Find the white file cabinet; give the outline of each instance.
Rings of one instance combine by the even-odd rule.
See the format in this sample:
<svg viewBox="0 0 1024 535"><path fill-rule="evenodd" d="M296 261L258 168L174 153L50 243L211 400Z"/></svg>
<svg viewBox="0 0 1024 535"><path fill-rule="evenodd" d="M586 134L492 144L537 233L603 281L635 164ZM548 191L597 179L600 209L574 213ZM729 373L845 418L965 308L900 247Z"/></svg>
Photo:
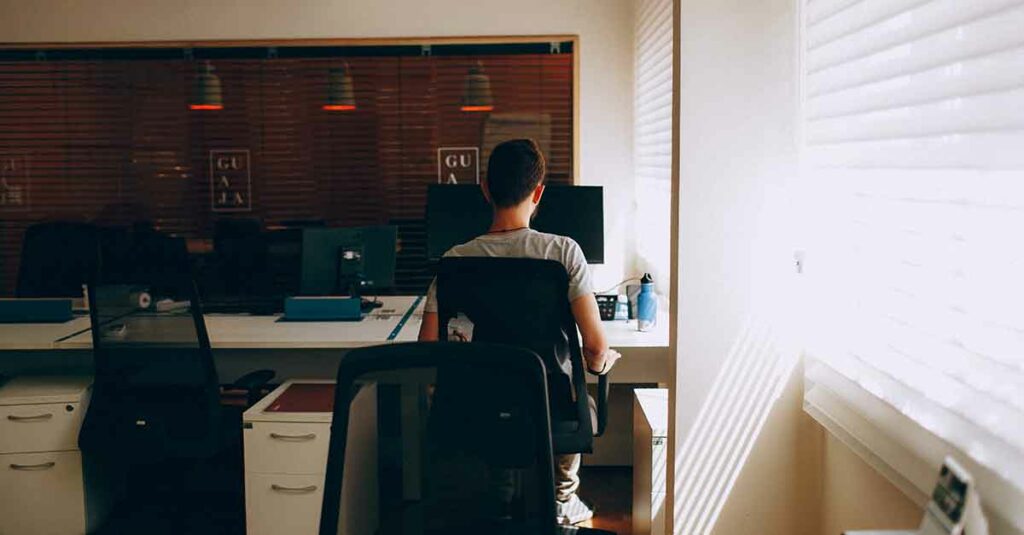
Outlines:
<svg viewBox="0 0 1024 535"><path fill-rule="evenodd" d="M331 405L324 396L324 385L333 393L333 381L289 380L244 413L243 422L247 535L318 535L332 416ZM377 524L377 390L374 384L362 387L353 402L348 435L339 532L348 535L373 534Z"/></svg>
<svg viewBox="0 0 1024 535"><path fill-rule="evenodd" d="M17 377L0 386L0 535L83 535L92 527L87 517L86 490L82 458L77 445L79 431L87 408L91 377Z"/></svg>
<svg viewBox="0 0 1024 535"><path fill-rule="evenodd" d="M668 418L668 389L635 389L634 393L633 448L633 509L632 518L634 535L663 535L665 531L664 505L666 489L666 466Z"/></svg>

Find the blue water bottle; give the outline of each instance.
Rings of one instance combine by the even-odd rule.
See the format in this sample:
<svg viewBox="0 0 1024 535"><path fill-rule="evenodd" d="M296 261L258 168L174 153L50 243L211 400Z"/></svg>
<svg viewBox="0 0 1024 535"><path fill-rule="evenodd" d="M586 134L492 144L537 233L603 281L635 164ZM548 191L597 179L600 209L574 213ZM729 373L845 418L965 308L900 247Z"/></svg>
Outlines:
<svg viewBox="0 0 1024 535"><path fill-rule="evenodd" d="M641 289L637 299L637 323L639 331L647 331L651 329L655 326L657 318L657 298L654 289L654 284L653 279L649 273L645 273L641 280Z"/></svg>

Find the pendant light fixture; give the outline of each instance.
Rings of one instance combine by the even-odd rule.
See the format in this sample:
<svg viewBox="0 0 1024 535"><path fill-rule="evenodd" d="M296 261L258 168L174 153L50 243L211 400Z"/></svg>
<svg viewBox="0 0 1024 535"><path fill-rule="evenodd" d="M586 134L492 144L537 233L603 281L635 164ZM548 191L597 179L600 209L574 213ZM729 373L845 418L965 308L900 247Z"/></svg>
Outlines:
<svg viewBox="0 0 1024 535"><path fill-rule="evenodd" d="M490 80L488 75L484 74L481 62L477 61L475 65L471 67L465 78L461 106L461 110L465 112L492 112L494 108Z"/></svg>
<svg viewBox="0 0 1024 535"><path fill-rule="evenodd" d="M327 101L321 108L328 111L352 111L356 110L356 103L354 93L354 88L350 70L346 62L342 67L329 68L328 76Z"/></svg>
<svg viewBox="0 0 1024 535"><path fill-rule="evenodd" d="M209 61L205 61L198 69L196 75L192 98L189 108L192 110L219 110L223 109L223 102L220 78L213 72L214 68Z"/></svg>

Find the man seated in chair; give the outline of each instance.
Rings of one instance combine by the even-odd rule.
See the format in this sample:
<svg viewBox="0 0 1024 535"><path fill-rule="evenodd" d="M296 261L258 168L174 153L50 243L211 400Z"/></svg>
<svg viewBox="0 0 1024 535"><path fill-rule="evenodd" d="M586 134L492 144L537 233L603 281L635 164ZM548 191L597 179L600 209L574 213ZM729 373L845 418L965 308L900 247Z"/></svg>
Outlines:
<svg viewBox="0 0 1024 535"><path fill-rule="evenodd" d="M445 257L502 257L556 260L563 264L569 276L569 300L574 318L582 335L583 355L589 371L594 374L606 374L622 355L608 347L593 292L588 266L583 251L575 241L567 237L543 233L530 229L530 222L543 196L546 171L545 159L537 144L532 140L520 139L503 142L495 147L489 159L487 177L482 184L483 193L493 208L492 223L487 233L448 251ZM575 495L579 485L580 454L556 455L556 507L560 523L574 524L590 519L594 513ZM434 281L429 288L419 337L419 341L436 341L438 337L438 306Z"/></svg>

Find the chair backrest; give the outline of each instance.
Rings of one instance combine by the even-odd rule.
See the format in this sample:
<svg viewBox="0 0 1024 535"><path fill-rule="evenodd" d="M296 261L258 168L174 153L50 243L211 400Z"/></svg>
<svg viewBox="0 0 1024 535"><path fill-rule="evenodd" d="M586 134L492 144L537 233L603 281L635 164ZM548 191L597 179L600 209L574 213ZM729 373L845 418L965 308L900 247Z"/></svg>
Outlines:
<svg viewBox="0 0 1024 535"><path fill-rule="evenodd" d="M547 369L555 447L558 452L590 452L593 444L593 428L587 396L582 352L577 328L568 299L569 278L564 266L558 261L526 258L448 257L439 262L436 287L439 319L439 339L447 340L449 325L461 314L473 324L472 341L508 344L526 348L540 355Z"/></svg>
<svg viewBox="0 0 1024 535"><path fill-rule="evenodd" d="M268 255L268 242L261 219L221 219L216 222L214 232L214 247L224 294L228 296L251 296L260 295L265 292L269 282L267 267Z"/></svg>
<svg viewBox="0 0 1024 535"><path fill-rule="evenodd" d="M320 535L404 534L409 535L480 533L555 533L554 487L545 373L541 360L529 350L504 345L440 343L399 344L359 349L348 353L339 365L320 525ZM397 479L387 479L388 467L400 467ZM373 428L380 421L381 430Z"/></svg>
<svg viewBox="0 0 1024 535"><path fill-rule="evenodd" d="M186 266L179 266L182 281L161 281L168 288L178 288L177 293L165 290L161 296L174 300L178 305L172 310L161 312L140 305L140 294L149 288L144 284L91 284L88 291L93 347L95 375L92 398L79 438L80 447L85 452L127 459L156 459L168 457L209 457L220 448L220 425L219 384L200 304Z"/></svg>
<svg viewBox="0 0 1024 535"><path fill-rule="evenodd" d="M98 229L98 237L100 253L100 265L97 282L102 285L129 284L146 286L156 294L187 295L192 281L191 277L183 276L182 270L189 273L191 269L186 243L183 239L172 237L145 225L136 225L132 227L102 227Z"/></svg>
<svg viewBox="0 0 1024 535"><path fill-rule="evenodd" d="M22 246L16 293L17 297L82 297L82 285L91 280L99 266L99 254L96 230L93 224L57 221L40 223L31 226L26 230Z"/></svg>

